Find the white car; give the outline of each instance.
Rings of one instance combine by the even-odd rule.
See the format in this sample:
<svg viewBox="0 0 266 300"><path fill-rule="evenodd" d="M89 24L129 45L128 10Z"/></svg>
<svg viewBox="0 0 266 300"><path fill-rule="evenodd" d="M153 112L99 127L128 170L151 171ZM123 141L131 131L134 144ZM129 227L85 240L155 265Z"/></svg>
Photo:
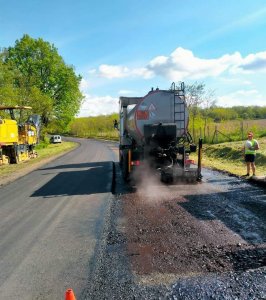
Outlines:
<svg viewBox="0 0 266 300"><path fill-rule="evenodd" d="M59 135L53 135L52 137L51 135L50 142L53 143L61 143L62 141L61 136Z"/></svg>

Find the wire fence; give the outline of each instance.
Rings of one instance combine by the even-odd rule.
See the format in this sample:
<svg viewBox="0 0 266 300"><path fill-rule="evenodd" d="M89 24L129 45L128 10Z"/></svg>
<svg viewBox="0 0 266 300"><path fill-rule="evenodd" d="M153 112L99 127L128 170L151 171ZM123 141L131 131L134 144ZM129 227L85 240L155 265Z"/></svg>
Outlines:
<svg viewBox="0 0 266 300"><path fill-rule="evenodd" d="M225 142L236 141L240 141L246 139L247 132L252 131L257 139L258 138L266 135L266 118L261 120L247 120L241 121L237 120L233 121L229 121L222 123L210 123L205 126L198 126L194 128L190 127L189 130L195 142L201 137L205 143L210 144L215 144ZM113 128L113 123L110 121L108 126L103 126L102 122L98 122L97 124L93 124L90 122L83 122L77 122L71 127L70 134L74 136L89 138L103 138L115 140L119 140L119 132Z"/></svg>
<svg viewBox="0 0 266 300"><path fill-rule="evenodd" d="M247 134L250 130L253 132L255 137L259 137L266 136L266 119L262 120L237 121L235 121L217 124L213 124L202 127L191 129L191 133L194 140L196 141L201 137L205 143L210 144L215 144L225 142L238 141L246 139Z"/></svg>

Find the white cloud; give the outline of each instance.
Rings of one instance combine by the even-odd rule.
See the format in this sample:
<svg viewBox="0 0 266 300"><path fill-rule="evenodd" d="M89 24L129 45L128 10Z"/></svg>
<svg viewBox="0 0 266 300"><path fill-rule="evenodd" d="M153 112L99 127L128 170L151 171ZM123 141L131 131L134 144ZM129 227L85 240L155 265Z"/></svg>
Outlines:
<svg viewBox="0 0 266 300"><path fill-rule="evenodd" d="M154 74L149 70L145 68L139 68L129 69L128 67L117 65L109 65L103 64L99 66L98 75L100 77L101 77L109 79L119 78L134 77L141 77L147 79L147 78L151 78Z"/></svg>
<svg viewBox="0 0 266 300"><path fill-rule="evenodd" d="M134 95L136 91L125 89L119 90L117 97L107 96L97 96L88 94L88 89L97 83L101 86L106 83L106 79L133 78L143 78L147 79L157 76L164 78L170 81L176 81L194 80L212 78L216 78L216 87L225 94L216 96L218 106L233 106L240 105L245 106L254 105L265 106L265 97L260 93L263 93L263 87L259 88L259 84L255 81L255 76L262 74L266 71L266 51L256 53L252 53L244 57L238 52L222 55L216 58L202 58L195 56L192 51L179 47L168 56L161 55L154 58L144 66L134 68L120 65L112 65L102 64L96 69L90 70L90 83L84 79L81 82L80 86L85 94L85 99L80 111L79 116L94 116L102 114L109 114L114 112L118 112L119 102L119 95L127 96ZM228 90L236 90L227 94ZM254 76L245 75L252 73Z"/></svg>
<svg viewBox="0 0 266 300"><path fill-rule="evenodd" d="M172 81L177 81L189 79L195 80L202 79L209 77L217 77L221 75L241 73L266 72L266 51L247 55L246 57L242 57L240 53L236 52L232 54L225 54L217 58L201 58L194 55L192 51L178 46L169 56L158 56L154 58L144 66L136 68L130 68L126 66L116 65L110 65L104 64L100 65L96 73L100 77L111 79L115 78L138 77L148 79L158 75Z"/></svg>
<svg viewBox="0 0 266 300"><path fill-rule="evenodd" d="M102 64L102 65L99 66L99 76L102 77L110 79L117 78L122 78L127 77L130 75L130 71L129 68L122 66L118 66Z"/></svg>
<svg viewBox="0 0 266 300"><path fill-rule="evenodd" d="M254 54L250 54L244 58L243 59L241 63L236 67L236 71L239 72L252 73L261 71L262 72L266 72L266 50L265 52L261 52Z"/></svg>
<svg viewBox="0 0 266 300"><path fill-rule="evenodd" d="M168 60L168 57L164 56L159 56L155 57L155 58L151 60L149 64L152 69L154 66L158 66L167 64Z"/></svg>
<svg viewBox="0 0 266 300"><path fill-rule="evenodd" d="M232 66L238 63L241 59L241 55L237 52L231 55L226 54L219 58L215 59L202 59L195 56L192 51L180 47L171 53L169 57L161 56L155 58L148 64L147 68L157 75L159 75L168 79L176 81L188 79L199 79L211 76L217 76L228 70Z"/></svg>
<svg viewBox="0 0 266 300"><path fill-rule="evenodd" d="M258 92L257 90L253 89L251 90L241 90L221 96L217 97L217 102L215 103L219 106L227 107L238 106L249 106L254 105L261 106L265 106L265 97Z"/></svg>
<svg viewBox="0 0 266 300"><path fill-rule="evenodd" d="M118 112L119 106L118 101L119 103L119 99L114 97L108 96L95 96L88 94L84 94L85 98L81 107L80 112L77 117L95 116L100 115L106 115L110 114L114 112Z"/></svg>

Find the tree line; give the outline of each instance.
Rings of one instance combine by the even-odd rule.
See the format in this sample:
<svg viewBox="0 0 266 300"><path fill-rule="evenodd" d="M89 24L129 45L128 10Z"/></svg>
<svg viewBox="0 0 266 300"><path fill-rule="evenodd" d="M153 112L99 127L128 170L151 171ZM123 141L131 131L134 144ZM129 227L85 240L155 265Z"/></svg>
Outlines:
<svg viewBox="0 0 266 300"><path fill-rule="evenodd" d="M215 106L208 108L210 109L199 108L198 115L202 117L204 117L207 113L209 118L210 118L215 122L220 122L230 120L240 120L261 119L266 119L266 106L261 107L259 106L252 106L244 107L246 106L223 107L218 107L214 105Z"/></svg>
<svg viewBox="0 0 266 300"><path fill-rule="evenodd" d="M199 137L204 138L204 142L210 143L214 142L236 140L241 140L245 134L245 131L251 130L259 136L264 136L266 133L265 125L266 119L266 106L262 107L256 106L251 106L218 107L216 104L215 93L211 90L207 90L204 83L194 82L193 84L185 86L185 94L186 104L188 108L190 121L188 130L196 141ZM119 118L117 114L111 114L113 115L104 116L81 118L77 118L71 122L70 127L69 134L76 136L100 138L118 138L118 133L113 127L113 120ZM258 122L252 122L248 120L258 120Z"/></svg>
<svg viewBox="0 0 266 300"><path fill-rule="evenodd" d="M113 139L117 140L118 138L118 132L114 127L114 120L118 120L118 118L119 118L117 113L112 113L114 114L107 115L103 115L92 117L87 117L77 118L71 122L69 132L70 135L75 136L87 138L100 138Z"/></svg>
<svg viewBox="0 0 266 300"><path fill-rule="evenodd" d="M46 41L41 38L35 39L26 34L21 39L16 41L14 47L2 48L0 51L0 105L9 105L32 106L32 113L40 115L47 130L51 132L65 132L69 124L78 112L83 98L82 94L79 89L79 84L81 80L81 76L76 74L73 66L67 65L63 59L59 54L55 46Z"/></svg>

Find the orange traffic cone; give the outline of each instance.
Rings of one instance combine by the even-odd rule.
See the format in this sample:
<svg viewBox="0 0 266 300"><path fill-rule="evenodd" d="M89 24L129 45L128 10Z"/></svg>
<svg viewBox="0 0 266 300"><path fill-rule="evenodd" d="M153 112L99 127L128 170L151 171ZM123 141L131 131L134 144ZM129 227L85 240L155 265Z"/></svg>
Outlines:
<svg viewBox="0 0 266 300"><path fill-rule="evenodd" d="M74 293L72 289L68 289L65 294L65 300L76 300Z"/></svg>

